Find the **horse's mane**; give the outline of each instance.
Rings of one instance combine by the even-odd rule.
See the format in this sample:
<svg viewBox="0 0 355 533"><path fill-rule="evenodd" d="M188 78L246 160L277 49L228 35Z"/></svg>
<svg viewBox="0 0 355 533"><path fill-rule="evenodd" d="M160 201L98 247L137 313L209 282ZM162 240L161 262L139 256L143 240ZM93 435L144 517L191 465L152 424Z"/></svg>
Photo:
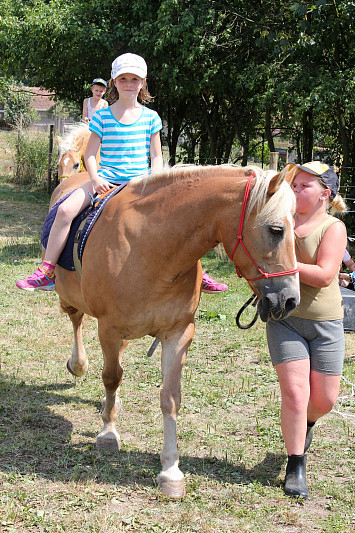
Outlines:
<svg viewBox="0 0 355 533"><path fill-rule="evenodd" d="M159 181L164 181L169 177L175 180L197 177L202 178L208 173L215 172L226 172L230 173L231 169L236 171L236 177L241 177L240 170L245 176L245 182L252 172L255 176L255 181L248 202L246 218L255 207L257 211L256 225L276 223L295 211L295 197L288 183L284 180L274 194L269 197L268 192L271 179L278 173L274 171L267 171L255 166L242 167L234 165L227 164L219 166L206 166L184 165L179 165L154 172L141 178L145 187L149 183Z"/></svg>
<svg viewBox="0 0 355 533"><path fill-rule="evenodd" d="M287 217L291 213L293 214L295 210L295 197L289 184L284 179L274 194L268 197L268 191L271 179L278 173L275 171L264 171L258 167L247 167L255 172L256 181L250 196L246 214L247 217L255 206L257 211L256 225L267 224L272 224Z"/></svg>
<svg viewBox="0 0 355 533"><path fill-rule="evenodd" d="M69 126L66 130L62 138L59 149L59 159L70 150L75 148L75 140L82 135L87 135L89 131L89 125L84 122L80 122L80 123Z"/></svg>

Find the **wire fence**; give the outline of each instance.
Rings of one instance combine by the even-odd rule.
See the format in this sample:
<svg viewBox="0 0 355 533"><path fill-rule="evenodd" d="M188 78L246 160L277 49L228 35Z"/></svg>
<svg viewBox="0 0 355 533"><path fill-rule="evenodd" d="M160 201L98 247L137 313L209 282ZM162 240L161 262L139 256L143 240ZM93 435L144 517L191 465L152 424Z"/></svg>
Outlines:
<svg viewBox="0 0 355 533"><path fill-rule="evenodd" d="M341 194L345 201L347 205L347 210L342 218L347 228L349 245L349 248L351 255L355 255L355 215L354 217L355 209L355 167L347 167L346 169L348 174L352 177L351 184L341 185L339 189L339 193Z"/></svg>

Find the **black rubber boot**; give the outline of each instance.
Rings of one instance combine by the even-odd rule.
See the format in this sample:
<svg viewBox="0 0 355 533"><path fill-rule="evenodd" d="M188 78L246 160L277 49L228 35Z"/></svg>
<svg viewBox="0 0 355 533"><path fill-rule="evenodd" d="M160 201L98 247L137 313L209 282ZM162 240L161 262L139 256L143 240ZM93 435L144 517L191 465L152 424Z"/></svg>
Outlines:
<svg viewBox="0 0 355 533"><path fill-rule="evenodd" d="M315 423L315 422L311 423L307 423L307 429L305 441L304 453L306 453L311 444L313 437L313 431Z"/></svg>
<svg viewBox="0 0 355 533"><path fill-rule="evenodd" d="M284 492L288 495L302 498L307 500L308 496L308 490L306 480L306 455L304 454L302 455L294 455L288 456L288 461L286 469L286 475L285 479Z"/></svg>

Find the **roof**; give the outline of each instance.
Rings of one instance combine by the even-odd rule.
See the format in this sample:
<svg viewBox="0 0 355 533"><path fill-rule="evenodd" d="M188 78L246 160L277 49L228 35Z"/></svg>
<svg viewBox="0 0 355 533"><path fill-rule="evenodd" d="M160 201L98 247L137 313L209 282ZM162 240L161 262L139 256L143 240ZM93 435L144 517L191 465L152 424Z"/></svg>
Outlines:
<svg viewBox="0 0 355 533"><path fill-rule="evenodd" d="M47 111L55 105L54 97L55 93L42 89L38 87L20 87L22 88L16 87L33 95L32 108L37 111Z"/></svg>

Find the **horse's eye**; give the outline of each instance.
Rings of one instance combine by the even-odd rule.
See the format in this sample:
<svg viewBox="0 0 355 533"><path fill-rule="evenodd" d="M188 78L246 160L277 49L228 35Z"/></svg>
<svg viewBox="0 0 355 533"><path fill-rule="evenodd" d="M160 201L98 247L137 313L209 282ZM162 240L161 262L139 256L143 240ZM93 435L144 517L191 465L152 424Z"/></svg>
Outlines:
<svg viewBox="0 0 355 533"><path fill-rule="evenodd" d="M284 233L284 229L283 227L275 226L269 226L269 230L271 234L275 236L282 237Z"/></svg>
<svg viewBox="0 0 355 533"><path fill-rule="evenodd" d="M73 166L73 170L74 168L75 170L79 167L79 163L75 163Z"/></svg>

